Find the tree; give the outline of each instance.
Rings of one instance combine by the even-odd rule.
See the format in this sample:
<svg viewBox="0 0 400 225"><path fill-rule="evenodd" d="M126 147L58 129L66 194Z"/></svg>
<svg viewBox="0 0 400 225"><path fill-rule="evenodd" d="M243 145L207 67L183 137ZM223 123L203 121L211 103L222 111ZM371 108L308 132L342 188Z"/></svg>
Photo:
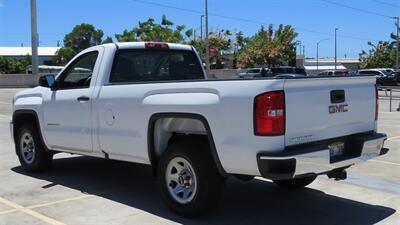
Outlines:
<svg viewBox="0 0 400 225"><path fill-rule="evenodd" d="M154 19L150 18L144 22L139 22L138 26L137 26L130 30L124 30L122 34L116 34L115 37L119 42L138 41L154 41L159 42L182 43L186 43L188 39L192 38L193 32L192 28L185 31L185 25L176 25L174 28L174 23L168 19L163 14L161 23L156 23Z"/></svg>
<svg viewBox="0 0 400 225"><path fill-rule="evenodd" d="M103 44L109 43L113 43L113 41L112 37L107 36L106 39L103 40L102 43Z"/></svg>
<svg viewBox="0 0 400 225"><path fill-rule="evenodd" d="M255 35L242 41L242 46L239 50L237 58L237 63L239 67L252 67L256 65L265 65L269 67L279 65L286 63L292 65L295 63L296 55L296 45L294 40L298 35L290 25L283 26L282 23L274 32L273 25L269 25L267 30L263 25ZM241 38L239 35L240 40L241 42Z"/></svg>
<svg viewBox="0 0 400 225"><path fill-rule="evenodd" d="M102 30L96 29L92 24L83 23L75 26L71 32L65 35L64 40L64 47L60 48L57 52L56 60L56 64L62 65L66 63L71 59L78 53L83 50L92 46L98 45L104 42L108 42L113 40L108 37L102 42L102 38L104 34Z"/></svg>
<svg viewBox="0 0 400 225"><path fill-rule="evenodd" d="M55 64L58 65L64 65L77 54L71 47L63 47L58 50L56 54Z"/></svg>
<svg viewBox="0 0 400 225"><path fill-rule="evenodd" d="M6 58L2 56L0 56L0 74L5 74L9 73L11 65L10 66L10 61Z"/></svg>
<svg viewBox="0 0 400 225"><path fill-rule="evenodd" d="M372 47L368 52L364 51L364 50L359 54L360 58L360 67L363 68L393 68L395 64L396 54L396 43L395 41L397 37L395 34L391 34L391 39L392 37L393 41L381 41L376 44L371 43L373 42L368 42L368 45Z"/></svg>
<svg viewBox="0 0 400 225"><path fill-rule="evenodd" d="M83 23L75 26L71 32L65 35L64 40L64 47L70 47L74 51L77 53L83 50L92 46L98 45L102 43L102 38L104 34L102 30L98 29L95 29L94 25Z"/></svg>
<svg viewBox="0 0 400 225"><path fill-rule="evenodd" d="M25 73L26 69L31 63L31 56L27 55L22 59L18 60L10 60L4 57L0 56L0 74L14 74Z"/></svg>
<svg viewBox="0 0 400 225"><path fill-rule="evenodd" d="M222 29L221 30L217 30L209 33L209 45L210 49L214 49L216 50L218 54L210 57L210 63L216 62L214 66L211 66L216 69L220 69L223 68L222 62L226 60L227 59L226 55L228 54L226 53L231 53L232 47L232 34L230 30L226 30ZM199 39L195 41L193 40L188 43L196 48L200 55L200 57L204 59L206 57L204 57L206 53L205 44L204 40Z"/></svg>

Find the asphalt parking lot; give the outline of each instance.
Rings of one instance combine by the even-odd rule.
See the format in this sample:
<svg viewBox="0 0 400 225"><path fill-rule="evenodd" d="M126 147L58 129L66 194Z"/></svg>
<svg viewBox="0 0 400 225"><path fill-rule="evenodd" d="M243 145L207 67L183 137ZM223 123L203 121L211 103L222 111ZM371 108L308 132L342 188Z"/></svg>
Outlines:
<svg viewBox="0 0 400 225"><path fill-rule="evenodd" d="M270 182L258 179L248 182L240 181L233 178L228 179L219 207L209 215L196 219L186 219L177 216L170 211L161 200L156 183L147 166L62 154L57 155L51 171L39 174L28 174L20 168L9 133L9 122L11 115L11 98L18 89L0 89L0 225L29 224L170 224L339 224L400 224L400 112L389 112L389 101L384 92L380 92L379 132L387 133L389 138L386 145L391 151L386 155L348 169L348 180L336 181L321 176L307 188L299 191L290 191L278 188ZM393 110L400 103L400 93L394 93Z"/></svg>

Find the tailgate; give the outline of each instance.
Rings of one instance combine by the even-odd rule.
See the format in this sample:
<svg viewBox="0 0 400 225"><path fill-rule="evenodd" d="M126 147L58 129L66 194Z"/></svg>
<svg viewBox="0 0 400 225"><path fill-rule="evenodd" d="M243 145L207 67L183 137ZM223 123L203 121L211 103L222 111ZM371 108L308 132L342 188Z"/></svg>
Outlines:
<svg viewBox="0 0 400 225"><path fill-rule="evenodd" d="M375 106L376 102L375 89L375 77L332 77L330 78L290 79L286 80L284 86L286 106L286 122L285 145L287 146L327 139L375 130L376 126L375 115Z"/></svg>

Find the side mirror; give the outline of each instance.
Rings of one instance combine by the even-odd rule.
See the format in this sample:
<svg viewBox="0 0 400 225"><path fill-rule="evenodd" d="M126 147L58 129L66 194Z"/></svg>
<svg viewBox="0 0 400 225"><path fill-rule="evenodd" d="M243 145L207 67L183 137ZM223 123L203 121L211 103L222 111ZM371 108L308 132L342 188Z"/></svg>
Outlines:
<svg viewBox="0 0 400 225"><path fill-rule="evenodd" d="M51 88L55 83L55 76L53 75L45 75L40 77L38 82L39 86Z"/></svg>

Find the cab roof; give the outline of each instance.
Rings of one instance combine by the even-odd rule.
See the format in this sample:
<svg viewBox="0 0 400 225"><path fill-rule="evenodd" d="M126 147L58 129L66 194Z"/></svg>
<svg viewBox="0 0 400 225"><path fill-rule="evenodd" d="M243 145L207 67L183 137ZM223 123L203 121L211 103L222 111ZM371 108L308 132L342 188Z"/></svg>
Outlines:
<svg viewBox="0 0 400 225"><path fill-rule="evenodd" d="M115 43L105 44L104 46L114 45L115 46L120 49L147 49L146 45L147 43L147 46L152 46L152 48L158 48L153 46L161 46L161 48L165 48L167 46L168 49L177 50L188 50L190 51L194 49L189 45L177 44L173 43L157 42L118 42L120 43Z"/></svg>

